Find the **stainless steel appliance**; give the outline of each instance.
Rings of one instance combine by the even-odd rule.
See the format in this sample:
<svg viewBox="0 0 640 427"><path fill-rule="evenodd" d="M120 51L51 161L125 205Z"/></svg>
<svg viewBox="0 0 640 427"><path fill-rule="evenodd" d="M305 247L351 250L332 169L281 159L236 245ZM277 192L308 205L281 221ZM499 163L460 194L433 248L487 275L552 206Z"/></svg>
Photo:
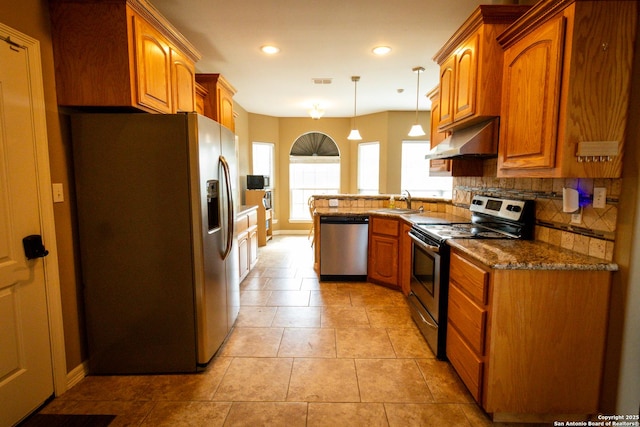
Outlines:
<svg viewBox="0 0 640 427"><path fill-rule="evenodd" d="M346 280L365 281L367 277L368 245L368 238L369 218L365 216L320 216L320 280Z"/></svg>
<svg viewBox="0 0 640 427"><path fill-rule="evenodd" d="M247 175L247 189L261 189L270 188L270 177L265 175Z"/></svg>
<svg viewBox="0 0 640 427"><path fill-rule="evenodd" d="M438 359L446 360L446 335L449 268L449 247L445 242L452 238L501 239L529 239L533 237L535 209L534 202L529 200L512 200L477 195L473 198L470 208L472 215L471 222L459 222L436 219L428 223L419 223L414 225L409 233L412 243L412 260L411 291L408 298L411 315Z"/></svg>
<svg viewBox="0 0 640 427"><path fill-rule="evenodd" d="M236 182L235 135L212 120L196 114L124 114L84 114L71 117L83 290L89 357L89 372L93 374L114 374L192 372L207 364L222 344L237 317L239 309L239 267L233 228L235 204L238 199Z"/></svg>

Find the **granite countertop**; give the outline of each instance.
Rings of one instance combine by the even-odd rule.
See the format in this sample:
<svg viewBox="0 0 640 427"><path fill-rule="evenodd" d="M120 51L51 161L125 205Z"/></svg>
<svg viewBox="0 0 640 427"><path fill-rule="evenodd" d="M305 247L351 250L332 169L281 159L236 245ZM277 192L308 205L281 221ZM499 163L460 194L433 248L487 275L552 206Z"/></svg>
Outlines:
<svg viewBox="0 0 640 427"><path fill-rule="evenodd" d="M540 241L489 239L448 239L447 244L452 247L459 250L468 256L494 269L556 270L594 270L617 271L618 265L606 260L585 255Z"/></svg>
<svg viewBox="0 0 640 427"><path fill-rule="evenodd" d="M499 269L582 270L593 270L618 271L618 265L604 259L589 256L540 241L514 240L504 239L448 239L447 244L451 247L459 250L468 256L492 268ZM434 212L427 211L422 213L406 212L381 208L360 208L347 207L343 208L315 208L316 215L328 215L332 216L347 215L362 216L375 215L399 218L413 224L418 223L436 223L440 221L455 222L469 222L469 219L448 213Z"/></svg>
<svg viewBox="0 0 640 427"><path fill-rule="evenodd" d="M367 207L363 208L353 207L334 208L324 207L318 207L314 210L315 215L328 216L368 216L373 215L404 219L406 221L410 223L427 223L450 222L469 222L468 218L457 216L450 213L427 211L420 213L416 210L407 211L406 209L394 209L374 207Z"/></svg>

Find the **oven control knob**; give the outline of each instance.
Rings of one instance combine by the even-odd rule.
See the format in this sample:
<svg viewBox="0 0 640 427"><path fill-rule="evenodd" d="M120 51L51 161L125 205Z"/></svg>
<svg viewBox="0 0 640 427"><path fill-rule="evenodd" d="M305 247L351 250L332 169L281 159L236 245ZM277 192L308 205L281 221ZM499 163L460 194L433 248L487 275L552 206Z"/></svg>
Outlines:
<svg viewBox="0 0 640 427"><path fill-rule="evenodd" d="M522 209L521 206L517 205L508 205L506 209L509 211L518 213L521 212Z"/></svg>

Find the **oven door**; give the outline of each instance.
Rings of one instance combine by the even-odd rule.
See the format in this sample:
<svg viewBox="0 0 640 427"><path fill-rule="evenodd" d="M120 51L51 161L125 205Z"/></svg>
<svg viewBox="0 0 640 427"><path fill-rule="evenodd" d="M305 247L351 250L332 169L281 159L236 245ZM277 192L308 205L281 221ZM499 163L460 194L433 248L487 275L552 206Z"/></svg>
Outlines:
<svg viewBox="0 0 640 427"><path fill-rule="evenodd" d="M430 245L409 233L412 240L412 262L411 281L410 286L412 291L427 310L436 323L440 323L439 314L442 259L440 252L444 245L440 246Z"/></svg>

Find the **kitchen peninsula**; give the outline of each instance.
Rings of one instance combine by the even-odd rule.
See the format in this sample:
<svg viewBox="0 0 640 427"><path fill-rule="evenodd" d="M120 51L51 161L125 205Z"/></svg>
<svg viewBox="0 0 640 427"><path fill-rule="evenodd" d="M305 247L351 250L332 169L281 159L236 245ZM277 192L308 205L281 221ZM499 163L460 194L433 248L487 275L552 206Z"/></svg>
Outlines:
<svg viewBox="0 0 640 427"><path fill-rule="evenodd" d="M528 241L476 240L460 240L454 239L448 244L492 268L504 269L598 270L617 271L617 265L607 260L586 255L537 240ZM455 206L449 199L429 198L413 198L410 209L404 200L398 200L400 196L394 196L396 208L389 208L389 195L370 196L354 195L315 195L314 200L314 224L315 242L319 242L319 215L340 215L375 216L403 221L407 226L428 218L434 218L450 221L467 222L470 217L468 207ZM316 244L315 259L316 268L319 261L319 245ZM329 199L338 200L338 207L329 207Z"/></svg>
<svg viewBox="0 0 640 427"><path fill-rule="evenodd" d="M448 298L446 357L478 403L497 422L548 422L562 416L569 419L583 420L598 412L609 306L611 278L618 265L604 259L589 256L536 240L450 238L446 244L451 251L447 291L442 291ZM398 273L396 286L376 280L375 273L371 271L372 259L380 256L380 251L372 254L371 247L376 235L375 228L369 230L369 281L402 290L411 303L412 244L408 234L414 224L435 221L470 222L469 207L454 205L451 201L442 199L414 199L409 207L395 196L397 209L389 208L389 196L340 195L315 197L316 266L319 262L320 229L318 219L320 215L340 215L369 216L370 222L383 221L397 226L386 229L397 230L396 240ZM380 260L383 265L395 264L392 259ZM384 238L393 239L392 232Z"/></svg>

